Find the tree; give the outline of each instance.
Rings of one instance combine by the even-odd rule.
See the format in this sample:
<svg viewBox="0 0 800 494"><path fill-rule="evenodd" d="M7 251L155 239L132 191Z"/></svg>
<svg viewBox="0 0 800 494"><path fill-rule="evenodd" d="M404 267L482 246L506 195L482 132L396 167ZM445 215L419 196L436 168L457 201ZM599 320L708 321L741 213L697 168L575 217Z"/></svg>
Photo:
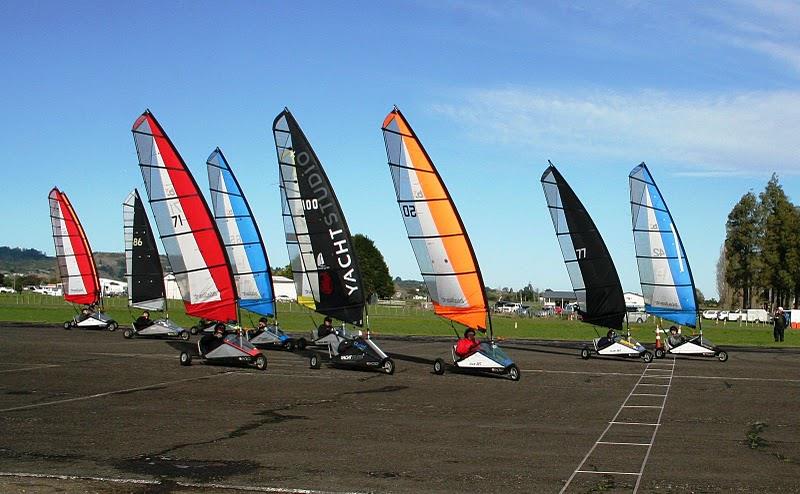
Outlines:
<svg viewBox="0 0 800 494"><path fill-rule="evenodd" d="M286 277L292 279L293 277L293 272L290 264L288 264L282 268L272 268L272 276L281 276Z"/></svg>
<svg viewBox="0 0 800 494"><path fill-rule="evenodd" d="M725 281L735 289L741 290L742 296L742 307L750 307L751 291L756 280L756 276L759 271L760 261L758 257L760 245L760 210L756 196L751 192L747 192L729 213L726 225L726 237L724 246L725 260Z"/></svg>
<svg viewBox="0 0 800 494"><path fill-rule="evenodd" d="M705 303L706 300L702 292L699 288L695 288L695 295L697 303L698 303L698 307L702 307Z"/></svg>
<svg viewBox="0 0 800 494"><path fill-rule="evenodd" d="M363 279L367 300L373 293L377 293L379 298L389 298L393 296L394 292L394 285L384 258L372 240L366 236L361 234L357 234L353 236L354 251L357 257Z"/></svg>
<svg viewBox="0 0 800 494"><path fill-rule="evenodd" d="M797 210L791 203L780 185L776 174L773 174L765 189L759 196L761 204L761 228L760 249L761 259L758 282L765 290L766 298L771 305L787 305L796 290L796 275L800 270L800 255L797 244L798 238L797 229L800 225Z"/></svg>

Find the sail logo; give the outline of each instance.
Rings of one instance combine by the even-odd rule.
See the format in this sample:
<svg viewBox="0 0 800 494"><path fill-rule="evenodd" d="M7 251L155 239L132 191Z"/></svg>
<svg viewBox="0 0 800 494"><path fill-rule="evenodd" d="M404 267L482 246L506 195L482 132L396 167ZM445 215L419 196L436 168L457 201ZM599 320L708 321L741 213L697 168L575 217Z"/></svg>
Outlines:
<svg viewBox="0 0 800 494"><path fill-rule="evenodd" d="M305 209L318 209L324 214L322 219L326 226L331 227L340 221L338 213L336 212L332 197L332 193L326 185L325 181L319 171L317 166L312 160L308 152L302 151L294 156L295 165L299 168L306 183L316 196L316 199L303 199L303 205ZM306 201L310 201L308 205L312 206L312 208L305 208Z"/></svg>
<svg viewBox="0 0 800 494"><path fill-rule="evenodd" d="M336 261L340 269L347 270L343 277L348 296L359 290L357 279L354 277L355 271L353 264L353 259L350 254L349 246L347 244L347 239L342 229L333 230L329 228L329 234L335 248Z"/></svg>

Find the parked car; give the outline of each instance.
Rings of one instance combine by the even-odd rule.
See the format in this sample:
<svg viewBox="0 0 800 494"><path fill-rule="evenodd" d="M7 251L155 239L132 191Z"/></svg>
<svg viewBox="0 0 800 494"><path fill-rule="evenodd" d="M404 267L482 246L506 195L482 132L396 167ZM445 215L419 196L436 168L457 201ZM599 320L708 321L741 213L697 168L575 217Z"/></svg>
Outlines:
<svg viewBox="0 0 800 494"><path fill-rule="evenodd" d="M713 320L717 320L719 316L720 311L714 310L706 310L702 312L702 317L705 319Z"/></svg>
<svg viewBox="0 0 800 494"><path fill-rule="evenodd" d="M11 288L7 287L0 287L0 293L11 293L11 294L15 293L15 290Z"/></svg>
<svg viewBox="0 0 800 494"><path fill-rule="evenodd" d="M747 309L744 318L747 322L768 323L772 321L771 315L764 309Z"/></svg>
<svg viewBox="0 0 800 494"><path fill-rule="evenodd" d="M737 309L736 311L729 311L726 316L725 320L729 322L742 321L746 320L746 311L741 309Z"/></svg>
<svg viewBox="0 0 800 494"><path fill-rule="evenodd" d="M633 323L642 324L648 320L649 316L646 312L640 311L627 311L627 319L629 323Z"/></svg>

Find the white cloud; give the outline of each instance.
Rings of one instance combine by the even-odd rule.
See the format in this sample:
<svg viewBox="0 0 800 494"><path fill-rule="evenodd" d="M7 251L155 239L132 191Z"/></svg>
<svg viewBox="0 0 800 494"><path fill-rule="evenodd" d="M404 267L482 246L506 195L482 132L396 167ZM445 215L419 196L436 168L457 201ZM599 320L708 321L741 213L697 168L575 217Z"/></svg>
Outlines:
<svg viewBox="0 0 800 494"><path fill-rule="evenodd" d="M554 93L522 88L466 91L459 102L436 105L434 110L462 124L473 138L486 142L548 150L551 156L588 157L594 159L621 160L625 163L644 160L676 165L679 172L708 174L755 173L768 169L793 174L800 172L800 138L800 91L752 92L713 97L685 94L649 91L626 94L612 92L580 93Z"/></svg>

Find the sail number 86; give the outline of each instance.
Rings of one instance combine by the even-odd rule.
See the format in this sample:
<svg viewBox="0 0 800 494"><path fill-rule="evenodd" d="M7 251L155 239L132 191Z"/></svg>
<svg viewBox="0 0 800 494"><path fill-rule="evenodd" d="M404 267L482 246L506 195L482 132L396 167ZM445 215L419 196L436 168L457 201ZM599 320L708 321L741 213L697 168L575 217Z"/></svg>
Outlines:
<svg viewBox="0 0 800 494"><path fill-rule="evenodd" d="M402 208L402 213L404 217L415 217L417 216L416 207L413 205L403 205Z"/></svg>

